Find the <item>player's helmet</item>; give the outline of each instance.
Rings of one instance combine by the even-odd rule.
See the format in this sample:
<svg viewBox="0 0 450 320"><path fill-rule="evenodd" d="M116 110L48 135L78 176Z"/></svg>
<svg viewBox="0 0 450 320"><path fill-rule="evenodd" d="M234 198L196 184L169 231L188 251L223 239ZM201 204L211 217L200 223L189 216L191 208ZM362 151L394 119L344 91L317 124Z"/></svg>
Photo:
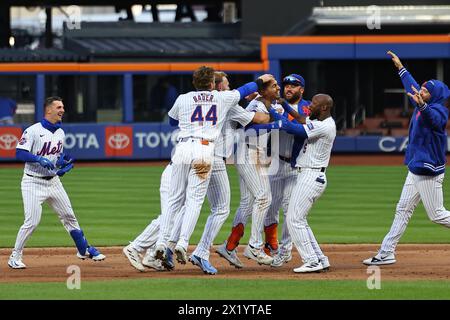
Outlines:
<svg viewBox="0 0 450 320"><path fill-rule="evenodd" d="M296 74L291 74L287 76L282 80L283 85L290 84L294 85L298 85L302 87L305 87L305 82L304 78L300 75Z"/></svg>

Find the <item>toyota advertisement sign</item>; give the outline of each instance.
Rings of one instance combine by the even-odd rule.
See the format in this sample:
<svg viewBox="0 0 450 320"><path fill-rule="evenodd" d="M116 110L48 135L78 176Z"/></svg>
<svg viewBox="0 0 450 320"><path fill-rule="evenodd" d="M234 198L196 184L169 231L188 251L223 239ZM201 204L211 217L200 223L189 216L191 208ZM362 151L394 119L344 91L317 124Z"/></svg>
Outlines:
<svg viewBox="0 0 450 320"><path fill-rule="evenodd" d="M0 159L7 158L15 158L15 149L18 142L22 134L22 128L18 127L4 127L0 126Z"/></svg>
<svg viewBox="0 0 450 320"><path fill-rule="evenodd" d="M138 123L129 125L123 124L67 124L63 125L66 135L64 145L65 150L77 159L90 160L105 160L118 159L131 160L135 159L146 160L170 159L173 148L176 143L175 129L167 124L155 123ZM403 153L407 147L408 137L372 136L364 136L352 137L338 136L335 141L332 152L349 153ZM15 157L15 149L25 127L13 126L0 126L0 161L13 161ZM450 144L449 138L447 148Z"/></svg>

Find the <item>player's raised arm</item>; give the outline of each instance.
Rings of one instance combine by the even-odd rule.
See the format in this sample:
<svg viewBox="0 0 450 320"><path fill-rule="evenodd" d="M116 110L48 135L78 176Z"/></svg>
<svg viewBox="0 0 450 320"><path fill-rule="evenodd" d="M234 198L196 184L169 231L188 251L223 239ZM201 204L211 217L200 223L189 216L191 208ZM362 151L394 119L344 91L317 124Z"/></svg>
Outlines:
<svg viewBox="0 0 450 320"><path fill-rule="evenodd" d="M273 75L269 74L265 74L259 77L258 78L258 79L252 82L247 83L240 87L236 89L240 94L240 99L242 99L255 92L262 89L263 84L274 79Z"/></svg>
<svg viewBox="0 0 450 320"><path fill-rule="evenodd" d="M386 52L391 58L396 68L399 70L398 73L401 79L403 85L407 93L415 94L414 93L413 89L412 91L412 86L415 87L419 91L420 87L416 81L403 65L401 61L397 55L391 51ZM410 97L409 101L410 100L414 107L417 107L417 105L413 98L412 100Z"/></svg>

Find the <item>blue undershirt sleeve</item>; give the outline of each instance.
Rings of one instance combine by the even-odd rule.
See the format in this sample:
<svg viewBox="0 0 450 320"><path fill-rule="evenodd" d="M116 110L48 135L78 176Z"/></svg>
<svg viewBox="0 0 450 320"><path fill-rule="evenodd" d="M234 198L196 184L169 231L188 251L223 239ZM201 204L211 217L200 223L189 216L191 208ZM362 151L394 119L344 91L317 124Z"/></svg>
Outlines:
<svg viewBox="0 0 450 320"><path fill-rule="evenodd" d="M38 160L38 156L34 155L27 151L22 149L16 149L16 158L21 161L26 162L37 162Z"/></svg>
<svg viewBox="0 0 450 320"><path fill-rule="evenodd" d="M238 88L235 90L239 91L240 95L240 99L242 99L244 98L250 94L257 91L258 90L258 86L256 82L249 82Z"/></svg>
<svg viewBox="0 0 450 320"><path fill-rule="evenodd" d="M282 129L289 133L302 138L308 138L307 134L302 124L295 124L289 121L284 121L283 124Z"/></svg>
<svg viewBox="0 0 450 320"><path fill-rule="evenodd" d="M169 124L173 127L177 127L179 125L179 121L174 119L169 116Z"/></svg>

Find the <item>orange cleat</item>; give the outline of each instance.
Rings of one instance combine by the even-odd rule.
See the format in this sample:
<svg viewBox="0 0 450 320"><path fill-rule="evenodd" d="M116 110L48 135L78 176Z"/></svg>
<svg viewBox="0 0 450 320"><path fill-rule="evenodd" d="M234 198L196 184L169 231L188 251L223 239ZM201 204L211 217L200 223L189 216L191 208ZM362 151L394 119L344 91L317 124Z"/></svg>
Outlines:
<svg viewBox="0 0 450 320"><path fill-rule="evenodd" d="M265 239L265 245L264 250L268 255L272 255L278 251L277 229L277 225L279 224L275 223L264 227Z"/></svg>
<svg viewBox="0 0 450 320"><path fill-rule="evenodd" d="M244 233L244 225L241 223L239 223L239 224L233 227L230 235L227 240L227 241L226 249L229 251L233 251L239 244L240 239L243 237Z"/></svg>

